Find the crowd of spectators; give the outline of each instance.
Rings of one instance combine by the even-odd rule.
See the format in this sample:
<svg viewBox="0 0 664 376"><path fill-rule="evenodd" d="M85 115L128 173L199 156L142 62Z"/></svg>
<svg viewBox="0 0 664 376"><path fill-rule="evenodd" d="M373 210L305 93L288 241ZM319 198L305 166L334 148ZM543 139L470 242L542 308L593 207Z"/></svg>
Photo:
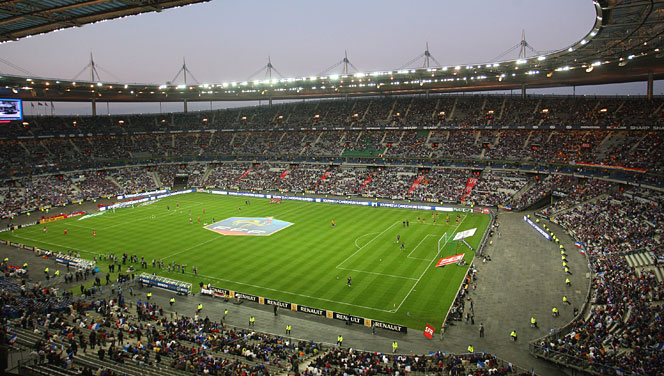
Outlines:
<svg viewBox="0 0 664 376"><path fill-rule="evenodd" d="M554 183L552 195L559 200L552 203L552 204L542 209L538 213L546 217L552 214L567 210L594 197L616 190L616 184L609 182L596 179L561 179L558 177Z"/></svg>
<svg viewBox="0 0 664 376"><path fill-rule="evenodd" d="M527 184L528 178L524 175L517 172L502 172L490 170L483 172L477 183L470 193L465 199L465 201L487 206L499 206L497 205L510 206L512 197Z"/></svg>
<svg viewBox="0 0 664 376"><path fill-rule="evenodd" d="M83 138L54 138L0 141L0 153L3 163L0 173L5 175L55 173L79 169L116 167L120 165L222 159L288 158L292 160L311 158L354 158L383 159L416 165L424 162L441 164L451 160L487 163L498 161L544 164L567 164L573 166L581 162L639 169L656 175L662 173L661 161L664 136L661 132L635 131L486 130L450 130L348 130L304 131L280 130L253 132L206 132L165 135L159 134L87 137Z"/></svg>
<svg viewBox="0 0 664 376"><path fill-rule="evenodd" d="M499 376L518 373L516 369L512 364L498 360L494 355L485 353L476 353L461 355L449 354L439 351L431 355L398 355L360 351L342 348L336 348L327 352L322 356L309 363L304 375L314 376L339 374L354 375L371 375L384 374L399 375L411 373L426 374L469 375L494 375Z"/></svg>
<svg viewBox="0 0 664 376"><path fill-rule="evenodd" d="M580 241L588 257L594 275L591 287L591 304L589 313L573 322L566 332L546 338L537 343L537 350L546 355L563 354L580 360L594 371L615 374L661 374L664 370L664 341L661 330L664 314L661 303L664 298L664 286L652 269L638 269L628 264L625 255L637 251L653 252L655 268L662 253L664 220L662 195L649 191L640 189L625 193L614 193L597 201L583 204L561 214L554 214L553 219Z"/></svg>

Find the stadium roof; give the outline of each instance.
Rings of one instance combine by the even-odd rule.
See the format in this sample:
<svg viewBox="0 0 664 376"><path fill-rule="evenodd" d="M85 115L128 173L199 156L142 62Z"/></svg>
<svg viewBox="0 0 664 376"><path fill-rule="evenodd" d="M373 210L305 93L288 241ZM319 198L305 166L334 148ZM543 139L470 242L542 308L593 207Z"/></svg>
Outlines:
<svg viewBox="0 0 664 376"><path fill-rule="evenodd" d="M149 12L159 12L165 9L182 6L194 3L205 2L210 0L38 0L6 0L0 2L0 42L4 42L38 34L71 27L79 27L90 23Z"/></svg>
<svg viewBox="0 0 664 376"><path fill-rule="evenodd" d="M335 75L189 85L119 83L61 80L19 76L0 76L0 95L38 101L78 101L129 102L207 101L312 98L319 98L349 95L379 95L516 89L601 84L664 79L664 0L593 0L596 11L595 22L584 38L566 48L543 55L516 60L448 66ZM155 2L163 4L185 4L193 1ZM118 1L89 1L88 3L114 4Z"/></svg>

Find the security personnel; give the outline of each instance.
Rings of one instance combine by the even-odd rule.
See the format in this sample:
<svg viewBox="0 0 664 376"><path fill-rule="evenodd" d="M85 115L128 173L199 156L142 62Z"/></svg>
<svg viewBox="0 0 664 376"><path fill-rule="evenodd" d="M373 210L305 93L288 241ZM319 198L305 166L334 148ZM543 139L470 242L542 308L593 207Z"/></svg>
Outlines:
<svg viewBox="0 0 664 376"><path fill-rule="evenodd" d="M568 274L572 274L567 266L566 268L565 266L565 272Z"/></svg>
<svg viewBox="0 0 664 376"><path fill-rule="evenodd" d="M569 302L567 297L565 296L564 295L562 299L563 303L565 303L569 305L571 305L571 303Z"/></svg>
<svg viewBox="0 0 664 376"><path fill-rule="evenodd" d="M571 286L571 282L569 278L566 278L565 282L567 286Z"/></svg>
<svg viewBox="0 0 664 376"><path fill-rule="evenodd" d="M552 316L554 317L558 317L559 315L558 309L555 307L553 307L552 312Z"/></svg>
<svg viewBox="0 0 664 376"><path fill-rule="evenodd" d="M48 275L49 273L49 269L47 266L44 270L45 274Z"/></svg>
<svg viewBox="0 0 664 376"><path fill-rule="evenodd" d="M54 277L58 277L60 273L59 269L58 271L57 269L55 273L54 272Z"/></svg>
<svg viewBox="0 0 664 376"><path fill-rule="evenodd" d="M515 330L513 330L510 334L511 339L515 342L517 341L517 334Z"/></svg>
<svg viewBox="0 0 664 376"><path fill-rule="evenodd" d="M173 296L170 300L170 302L169 302L171 307L172 307L175 301L175 299Z"/></svg>
<svg viewBox="0 0 664 376"><path fill-rule="evenodd" d="M151 299L152 295L151 291L150 293L149 291L146 296L148 301Z"/></svg>
<svg viewBox="0 0 664 376"><path fill-rule="evenodd" d="M536 319L533 317L531 317L531 327L538 328Z"/></svg>
<svg viewBox="0 0 664 376"><path fill-rule="evenodd" d="M341 347L343 342L343 336L341 335L340 334L337 338L337 345Z"/></svg>
<svg viewBox="0 0 664 376"><path fill-rule="evenodd" d="M197 313L201 313L200 312L203 308L203 307L202 303L199 303L197 307Z"/></svg>
<svg viewBox="0 0 664 376"><path fill-rule="evenodd" d="M564 261L563 260L562 265L565 269L567 267L567 263Z"/></svg>
<svg viewBox="0 0 664 376"><path fill-rule="evenodd" d="M23 264L23 269L27 269L28 267L28 263L27 262Z"/></svg>
<svg viewBox="0 0 664 376"><path fill-rule="evenodd" d="M286 334L289 335L291 334L291 330L292 328L290 324L287 324L285 330L286 328Z"/></svg>
<svg viewBox="0 0 664 376"><path fill-rule="evenodd" d="M398 349L398 345L397 341L393 341L392 345L393 351L393 353L396 353L397 349Z"/></svg>
<svg viewBox="0 0 664 376"><path fill-rule="evenodd" d="M227 307L224 311L223 321L224 320L225 322L226 316L227 316L229 311L228 311Z"/></svg>
<svg viewBox="0 0 664 376"><path fill-rule="evenodd" d="M7 264L9 260L6 256L3 261L6 265Z"/></svg>
<svg viewBox="0 0 664 376"><path fill-rule="evenodd" d="M474 349L473 345L468 345L467 350L468 352L472 354L473 352L474 354Z"/></svg>
<svg viewBox="0 0 664 376"><path fill-rule="evenodd" d="M255 325L255 318L252 314L252 316L250 316L249 321L249 326L252 327Z"/></svg>

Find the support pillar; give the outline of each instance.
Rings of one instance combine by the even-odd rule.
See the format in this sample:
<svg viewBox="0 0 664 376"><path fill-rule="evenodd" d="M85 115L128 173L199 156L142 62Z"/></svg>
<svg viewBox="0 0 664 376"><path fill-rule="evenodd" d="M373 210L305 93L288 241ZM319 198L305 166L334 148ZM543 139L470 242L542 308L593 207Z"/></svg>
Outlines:
<svg viewBox="0 0 664 376"><path fill-rule="evenodd" d="M188 113L187 99L184 99L184 113Z"/></svg>
<svg viewBox="0 0 664 376"><path fill-rule="evenodd" d="M647 96L648 100L652 100L653 98L654 85L653 78L653 73L651 72L648 73L647 82Z"/></svg>
<svg viewBox="0 0 664 376"><path fill-rule="evenodd" d="M92 115L94 118L97 114L96 107L96 98L93 97L92 100Z"/></svg>
<svg viewBox="0 0 664 376"><path fill-rule="evenodd" d="M272 97L267 98L269 99L269 103L268 107L271 108L272 108Z"/></svg>
<svg viewBox="0 0 664 376"><path fill-rule="evenodd" d="M425 92L425 97L428 101L429 97L430 91L427 89Z"/></svg>
<svg viewBox="0 0 664 376"><path fill-rule="evenodd" d="M526 86L524 83L521 87L521 98L524 99L526 98Z"/></svg>

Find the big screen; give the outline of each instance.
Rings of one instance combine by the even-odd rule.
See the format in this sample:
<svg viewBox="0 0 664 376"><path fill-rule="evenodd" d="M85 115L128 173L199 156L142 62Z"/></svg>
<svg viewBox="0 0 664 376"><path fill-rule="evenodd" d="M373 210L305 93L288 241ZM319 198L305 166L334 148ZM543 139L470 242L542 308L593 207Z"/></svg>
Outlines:
<svg viewBox="0 0 664 376"><path fill-rule="evenodd" d="M23 120L23 113L22 100L18 99L4 99L0 98L0 121L8 121Z"/></svg>

